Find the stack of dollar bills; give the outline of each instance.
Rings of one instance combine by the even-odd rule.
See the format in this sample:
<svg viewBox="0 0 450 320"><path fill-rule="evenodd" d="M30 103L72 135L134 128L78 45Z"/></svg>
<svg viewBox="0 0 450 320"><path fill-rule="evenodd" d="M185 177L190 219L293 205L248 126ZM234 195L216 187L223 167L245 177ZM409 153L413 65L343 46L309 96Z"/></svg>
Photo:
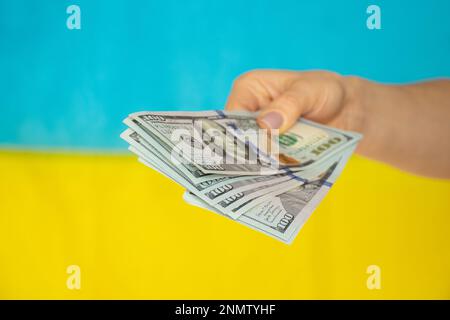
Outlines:
<svg viewBox="0 0 450 320"><path fill-rule="evenodd" d="M123 121L128 127L120 136L129 143L129 150L139 156L139 161L183 186L186 190L183 198L188 203L223 215L284 242L291 243L305 222L327 193L339 176L361 137L358 133L340 130L301 119L287 132L280 135L275 131L267 132L258 126L255 113L212 111L202 112L138 112L130 115Z"/></svg>

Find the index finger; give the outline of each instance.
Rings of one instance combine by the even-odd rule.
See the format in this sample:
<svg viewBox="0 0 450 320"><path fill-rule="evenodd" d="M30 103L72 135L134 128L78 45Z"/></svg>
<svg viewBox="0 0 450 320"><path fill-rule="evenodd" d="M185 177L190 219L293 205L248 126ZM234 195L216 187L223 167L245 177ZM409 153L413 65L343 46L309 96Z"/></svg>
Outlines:
<svg viewBox="0 0 450 320"><path fill-rule="evenodd" d="M264 86L264 82L260 74L260 71L250 71L238 77L234 82L226 104L225 109L232 111L242 110L251 111L255 111L265 105L269 104L272 98L267 90Z"/></svg>
<svg viewBox="0 0 450 320"><path fill-rule="evenodd" d="M261 98L256 94L249 88L249 82L244 83L238 80L234 82L234 83L225 105L225 109L231 111L237 111L241 110L250 111L254 111L258 110L261 104L260 103Z"/></svg>
<svg viewBox="0 0 450 320"><path fill-rule="evenodd" d="M267 106L281 93L288 87L289 81L293 79L296 75L295 72L272 70L253 70L238 77L234 82L226 104L225 109L232 111L239 110L256 111Z"/></svg>

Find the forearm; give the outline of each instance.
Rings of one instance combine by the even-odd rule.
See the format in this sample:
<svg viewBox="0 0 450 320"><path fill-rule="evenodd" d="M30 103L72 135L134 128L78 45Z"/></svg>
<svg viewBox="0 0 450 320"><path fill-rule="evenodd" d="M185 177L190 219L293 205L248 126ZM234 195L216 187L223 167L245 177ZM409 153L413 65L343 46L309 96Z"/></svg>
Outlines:
<svg viewBox="0 0 450 320"><path fill-rule="evenodd" d="M440 80L408 85L384 85L357 78L348 79L351 87L350 92L353 113L352 118L354 129L364 134L364 139L358 149L358 153L393 165L405 170L422 175L444 178L450 178L450 80Z"/></svg>

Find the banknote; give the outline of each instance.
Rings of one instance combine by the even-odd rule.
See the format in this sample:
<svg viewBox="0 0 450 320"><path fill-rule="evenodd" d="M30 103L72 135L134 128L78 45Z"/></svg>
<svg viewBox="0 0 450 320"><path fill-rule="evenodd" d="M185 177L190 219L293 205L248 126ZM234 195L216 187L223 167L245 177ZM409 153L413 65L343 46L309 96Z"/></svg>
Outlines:
<svg viewBox="0 0 450 320"><path fill-rule="evenodd" d="M228 217L225 215L223 215L215 210L215 209L187 190L183 195L183 200L187 203L193 206L194 206L214 212L221 215L225 217ZM264 232L265 231L259 229L250 222L250 223L245 222L240 219L236 219L238 220L233 220L252 229L263 233L275 239L283 242L289 244L293 241L293 237L292 239L285 240L275 236L270 233Z"/></svg>
<svg viewBox="0 0 450 320"><path fill-rule="evenodd" d="M140 112L132 114L123 121L129 127L120 135L129 145L129 150L137 155L139 161L177 183L187 190L183 196L186 202L218 213L289 244L293 240L309 216L320 203L341 172L361 137L356 133L339 130L304 120L300 120L287 132L281 135L259 131L256 121L257 113L230 113L219 111L205 112Z"/></svg>
<svg viewBox="0 0 450 320"><path fill-rule="evenodd" d="M127 129L121 134L121 138L130 144L138 148L142 148L144 153L147 153L159 158L163 161L172 166L173 169L179 171L190 181L195 184L205 182L219 178L223 178L224 177L212 174L206 174L191 163L180 162L176 164L171 164L171 151L168 145L164 144L159 144L160 141L152 139L152 137L142 138L145 134L142 128L138 125L134 123L130 124L132 129Z"/></svg>
<svg viewBox="0 0 450 320"><path fill-rule="evenodd" d="M304 170L345 149L354 144L362 137L358 133L346 132L319 125L302 119L286 133L277 137L277 141L270 143L258 143L266 139L256 139L256 143L244 143L243 139L248 136L249 132L257 134L260 130L256 123L256 115L252 113L227 113L220 111L191 113L178 112L138 112L131 115L123 121L146 139L158 140L158 146L164 146L171 155L178 154L180 162L186 162L195 166L204 174L240 175L273 174L280 173L287 168L291 171ZM215 140L205 144L203 140L205 136L209 138L215 136ZM266 149L269 144L277 146L275 151ZM208 134L210 129L215 129L214 134ZM212 158L216 159L209 163Z"/></svg>
<svg viewBox="0 0 450 320"><path fill-rule="evenodd" d="M156 165L161 168L166 172L171 172L171 176L176 178L178 183L184 182L184 186L206 201L210 201L212 205L225 214L233 218L239 217L246 208L256 205L263 200L263 196L268 193L281 192L288 189L303 183L304 178L294 174L286 173L269 176L245 176L241 177L225 176L220 177L215 175L213 179L195 184L182 172L175 167L172 167L165 162L163 158L152 155L150 150L145 148L143 139L136 133L128 128L121 136L133 146L135 150L139 150L139 155L143 163L149 166ZM286 184L281 184L284 182L289 182Z"/></svg>
<svg viewBox="0 0 450 320"><path fill-rule="evenodd" d="M314 210L324 198L330 188L342 171L353 150L349 149L319 178L314 181L310 181L278 195L269 197L258 205L252 208L239 217L238 221L255 229L270 235L286 243L291 243L303 225ZM216 212L209 204L187 190L183 197L185 201L191 204Z"/></svg>
<svg viewBox="0 0 450 320"><path fill-rule="evenodd" d="M217 176L213 179L195 184L182 172L175 167L171 167L165 162L163 158L149 155L149 151L143 144L143 139L129 128L121 135L133 147L132 151L136 151L143 163L151 167L163 168L164 173L171 172L170 176L174 178L179 184L181 180L186 180L185 186L190 190L225 214L235 218L239 217L245 209L254 206L263 201L266 194L274 195L301 184L318 176L327 168L328 164L326 163L314 170L310 170L301 174L297 173L287 173L269 176L243 176L239 177L223 176L219 177Z"/></svg>

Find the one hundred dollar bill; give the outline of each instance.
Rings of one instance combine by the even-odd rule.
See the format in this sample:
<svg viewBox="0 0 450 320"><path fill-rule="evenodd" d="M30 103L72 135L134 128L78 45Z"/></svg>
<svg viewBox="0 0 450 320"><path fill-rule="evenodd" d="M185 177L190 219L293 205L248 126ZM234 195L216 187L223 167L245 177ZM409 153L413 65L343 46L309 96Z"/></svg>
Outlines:
<svg viewBox="0 0 450 320"><path fill-rule="evenodd" d="M129 150L137 155L140 162L166 176L187 189L184 198L188 203L219 213L280 240L289 243L293 240L311 213L322 200L341 172L361 136L356 133L339 130L301 119L286 133L279 136L260 131L256 121L256 113L231 113L220 111L206 112L139 112L131 115L123 121L129 127L120 136L129 143Z"/></svg>
<svg viewBox="0 0 450 320"><path fill-rule="evenodd" d="M214 179L200 182L196 184L191 181L188 176L182 172L176 167L168 165L164 158L156 156L148 149L144 145L143 139L129 128L121 135L134 149L138 151L141 162L151 167L164 168L164 172L170 172L170 176L198 196L206 201L208 201L221 212L235 219L241 215L248 207L255 206L263 200L263 196L268 193L280 193L293 187L303 183L304 179L291 173L285 173L277 175L267 176L245 176L239 177L214 175ZM288 184L281 184L284 182Z"/></svg>
<svg viewBox="0 0 450 320"><path fill-rule="evenodd" d="M294 239L303 225L328 192L330 188L342 171L353 150L349 149L332 165L328 169L321 177L314 181L310 181L281 194L273 196L268 195L264 201L241 215L238 219L238 221L254 229L258 230L286 243L291 243ZM191 204L221 214L206 202L187 190L183 197L185 201Z"/></svg>
<svg viewBox="0 0 450 320"><path fill-rule="evenodd" d="M259 143L268 139L266 134L263 139L257 137L260 131L256 123L256 115L252 113L231 113L220 111L208 112L138 112L130 116L123 122L140 134L144 139L157 141L158 146L166 149L171 154L172 160L175 154L179 162L190 164L198 169L198 174L247 175L260 175L281 173L287 170L292 171L306 170L354 144L362 137L356 133L343 131L324 126L305 120L301 120L286 133L277 137L277 141L269 143ZM245 138L253 135L257 136L248 143ZM276 148L269 148L275 144Z"/></svg>

